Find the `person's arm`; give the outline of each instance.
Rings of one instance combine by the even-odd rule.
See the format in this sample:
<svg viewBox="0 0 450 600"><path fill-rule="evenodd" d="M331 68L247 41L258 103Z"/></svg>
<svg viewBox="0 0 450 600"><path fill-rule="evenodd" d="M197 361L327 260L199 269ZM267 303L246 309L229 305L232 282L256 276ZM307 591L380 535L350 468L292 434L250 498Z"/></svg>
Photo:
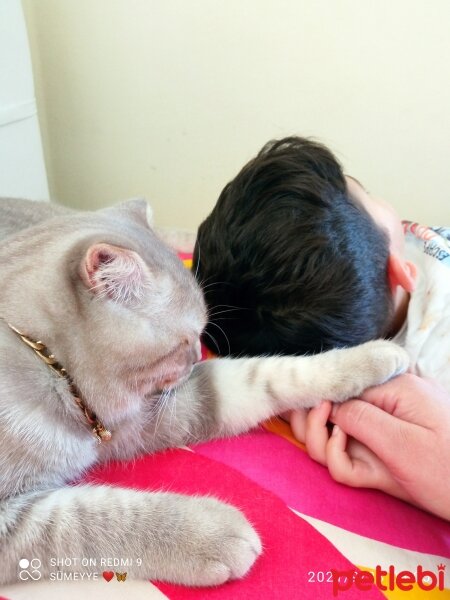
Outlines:
<svg viewBox="0 0 450 600"><path fill-rule="evenodd" d="M309 412L307 416L291 414L291 425L296 436L305 441L309 454L317 461L327 466L333 479L350 486L376 488L414 504L450 521L450 395L436 382L407 374L396 378L382 385L366 390L360 399L351 400L339 406L332 406L328 401ZM330 437L326 424L329 419L335 426Z"/></svg>

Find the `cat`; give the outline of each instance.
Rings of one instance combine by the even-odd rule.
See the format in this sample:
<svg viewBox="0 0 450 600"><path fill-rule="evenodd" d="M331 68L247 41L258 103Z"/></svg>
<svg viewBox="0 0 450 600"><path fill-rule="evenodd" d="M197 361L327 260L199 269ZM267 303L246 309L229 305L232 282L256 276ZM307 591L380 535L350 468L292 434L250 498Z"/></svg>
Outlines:
<svg viewBox="0 0 450 600"><path fill-rule="evenodd" d="M94 212L79 212L24 200L0 200L0 459L0 585L19 580L19 560L27 555L40 559L42 577L49 577L51 556L92 557L119 556L142 558L127 569L129 577L163 580L187 585L210 586L244 576L263 550L257 532L238 509L210 497L194 497L158 492L152 493L97 485L69 485L94 465L112 459L130 459L141 454L247 431L262 421L285 410L316 405L325 398L340 402L407 369L408 357L402 349L387 341L372 341L361 346L302 357L223 358L200 363L200 336L207 318L203 295L193 276L149 226L147 203L137 200Z"/></svg>

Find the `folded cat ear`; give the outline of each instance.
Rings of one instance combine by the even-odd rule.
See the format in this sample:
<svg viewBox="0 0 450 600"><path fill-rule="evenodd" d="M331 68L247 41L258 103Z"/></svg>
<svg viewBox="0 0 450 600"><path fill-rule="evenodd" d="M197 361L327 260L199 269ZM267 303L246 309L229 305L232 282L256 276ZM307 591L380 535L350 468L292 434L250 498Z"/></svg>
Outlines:
<svg viewBox="0 0 450 600"><path fill-rule="evenodd" d="M107 212L114 212L118 213L122 216L125 215L130 218L138 224L142 226L152 228L153 226L153 212L151 207L145 198L137 197L122 202L112 207L109 207L103 210Z"/></svg>
<svg viewBox="0 0 450 600"><path fill-rule="evenodd" d="M149 283L149 275L148 267L136 252L117 246L104 243L99 243L89 247L80 265L80 272L81 278L86 287L96 295L100 297L107 297L118 303L127 304L142 299L145 289Z"/></svg>

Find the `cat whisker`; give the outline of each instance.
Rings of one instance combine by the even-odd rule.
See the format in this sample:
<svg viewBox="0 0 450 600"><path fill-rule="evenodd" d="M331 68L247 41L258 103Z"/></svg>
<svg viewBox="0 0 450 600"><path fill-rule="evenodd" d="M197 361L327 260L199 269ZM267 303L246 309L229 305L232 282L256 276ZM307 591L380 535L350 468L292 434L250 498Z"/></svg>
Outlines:
<svg viewBox="0 0 450 600"><path fill-rule="evenodd" d="M220 308L230 308L242 310L248 310L250 309L238 306L237 306L225 304L218 304L214 306L213 309Z"/></svg>
<svg viewBox="0 0 450 600"><path fill-rule="evenodd" d="M167 408L168 408L170 400L174 392L174 389L168 389L163 391L160 398L160 407L159 409L155 427L155 433L157 433L158 429L162 422Z"/></svg>
<svg viewBox="0 0 450 600"><path fill-rule="evenodd" d="M201 254L201 249L200 245L197 240L198 252L198 259L196 269L194 276L197 280L198 270L199 272Z"/></svg>
<svg viewBox="0 0 450 600"><path fill-rule="evenodd" d="M216 339L214 337L211 333L205 330L201 333L204 335L206 335L211 339L214 344L216 348L218 353L220 353L220 349Z"/></svg>
<svg viewBox="0 0 450 600"><path fill-rule="evenodd" d="M176 401L177 391L178 390L174 389L172 394L171 394L170 398L172 401L169 405L170 412L169 425L169 429L170 435L173 431L173 429L172 422L174 418L176 424Z"/></svg>
<svg viewBox="0 0 450 600"><path fill-rule="evenodd" d="M193 416L196 412L193 407L196 405L193 401L192 389L187 384L185 381L180 388L180 392L182 396L186 403L190 405L189 410L190 416ZM193 441L200 442L202 439L194 435L190 430L185 428L179 421L176 426L188 435L187 442L190 443Z"/></svg>
<svg viewBox="0 0 450 600"><path fill-rule="evenodd" d="M209 319L216 318L218 315L227 313L231 312L235 312L239 310L238 308L232 308L224 310L209 314L208 317Z"/></svg>
<svg viewBox="0 0 450 600"><path fill-rule="evenodd" d="M163 416L165 409L165 392L163 392L157 402L155 407L156 409L156 420L154 430L156 435L158 431L160 425L162 421Z"/></svg>
<svg viewBox="0 0 450 600"><path fill-rule="evenodd" d="M228 285L232 286L233 284L229 282L221 281L215 281L205 285L201 286L202 291L204 291L208 288L215 285Z"/></svg>
<svg viewBox="0 0 450 600"><path fill-rule="evenodd" d="M211 275L205 279L202 279L202 280L198 282L199 286L201 287L214 276L212 275Z"/></svg>
<svg viewBox="0 0 450 600"><path fill-rule="evenodd" d="M229 340L225 332L224 331L218 324L211 321L209 323L214 326L218 328L220 330L227 342L228 348L228 355L231 355L231 348Z"/></svg>

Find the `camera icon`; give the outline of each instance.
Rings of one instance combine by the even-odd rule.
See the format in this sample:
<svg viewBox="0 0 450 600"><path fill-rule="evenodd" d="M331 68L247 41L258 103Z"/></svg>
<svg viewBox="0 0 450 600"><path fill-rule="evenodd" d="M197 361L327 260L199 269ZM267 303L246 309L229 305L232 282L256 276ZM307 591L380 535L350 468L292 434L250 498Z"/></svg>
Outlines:
<svg viewBox="0 0 450 600"><path fill-rule="evenodd" d="M21 569L19 572L19 580L24 581L32 580L37 581L41 579L42 575L40 571L41 565L42 564L40 560L36 558L31 559L31 561L25 558L24 558L19 561L19 568Z"/></svg>

